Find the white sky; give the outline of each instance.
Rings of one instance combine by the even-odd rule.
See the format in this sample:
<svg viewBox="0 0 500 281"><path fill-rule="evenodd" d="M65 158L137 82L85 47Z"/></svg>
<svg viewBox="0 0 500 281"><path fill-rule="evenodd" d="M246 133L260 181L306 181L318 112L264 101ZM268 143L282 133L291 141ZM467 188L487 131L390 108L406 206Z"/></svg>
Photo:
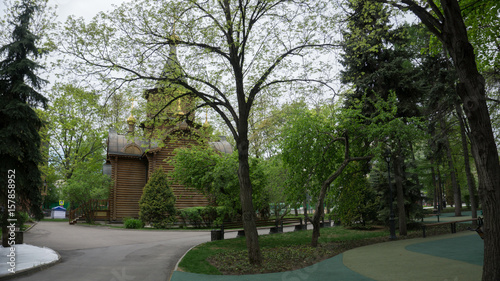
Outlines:
<svg viewBox="0 0 500 281"><path fill-rule="evenodd" d="M53 6L56 5L58 6L57 12L56 12L61 22L64 22L69 15L74 15L77 17L83 17L87 20L89 20L100 11L108 11L113 9L112 5L118 5L122 3L127 2L126 0L49 0L49 4Z"/></svg>
<svg viewBox="0 0 500 281"><path fill-rule="evenodd" d="M127 2L126 0L49 0L49 6L58 6L57 13L60 22L64 22L69 15L74 15L78 17L83 17L88 20L89 20L100 11L108 11L113 9L112 5L118 5L122 3ZM4 16L5 4L5 0L0 0L0 16Z"/></svg>

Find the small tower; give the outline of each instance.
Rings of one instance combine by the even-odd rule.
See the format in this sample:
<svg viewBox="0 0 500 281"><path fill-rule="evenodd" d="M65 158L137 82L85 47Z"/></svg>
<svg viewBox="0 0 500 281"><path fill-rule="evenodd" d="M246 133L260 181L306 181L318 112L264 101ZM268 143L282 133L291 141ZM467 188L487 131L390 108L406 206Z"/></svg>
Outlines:
<svg viewBox="0 0 500 281"><path fill-rule="evenodd" d="M130 135L134 135L134 132L136 121L135 117L131 113L129 117L128 117L126 121L129 127L128 130L128 134Z"/></svg>
<svg viewBox="0 0 500 281"><path fill-rule="evenodd" d="M157 124L166 123L172 123L170 121L187 118L190 121L194 121L194 114L195 102L192 96L184 96L171 103L173 99L177 98L178 96L187 94L190 91L180 85L175 83L175 80L185 84L184 73L177 56L177 46L173 43L170 47L169 55L162 72L161 77L168 80L162 80L157 83L155 88L146 90L144 97L147 99L147 115L148 119L156 118ZM173 42L180 39L174 34L170 36ZM172 103L168 106L166 105Z"/></svg>

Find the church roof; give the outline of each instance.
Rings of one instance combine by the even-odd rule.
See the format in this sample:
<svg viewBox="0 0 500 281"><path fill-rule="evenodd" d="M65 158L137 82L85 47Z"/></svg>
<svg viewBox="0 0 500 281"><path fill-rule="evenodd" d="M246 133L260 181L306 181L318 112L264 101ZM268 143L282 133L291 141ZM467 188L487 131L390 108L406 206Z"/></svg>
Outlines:
<svg viewBox="0 0 500 281"><path fill-rule="evenodd" d="M225 136L220 136L220 141L216 142L209 142L209 145L216 150L220 152L228 154L232 154L233 152L233 148L231 144L227 141Z"/></svg>
<svg viewBox="0 0 500 281"><path fill-rule="evenodd" d="M146 151L148 149L152 148L151 146L157 147L157 145L153 145L149 142L141 140L140 138L134 137L133 138L126 135L121 135L117 133L115 129L110 128L108 137L107 146L107 151L108 155L119 155L138 156L142 156Z"/></svg>
<svg viewBox="0 0 500 281"><path fill-rule="evenodd" d="M157 143L152 142L143 140L137 137L132 137L125 135L118 134L113 128L109 128L109 134L107 144L107 151L108 155L114 155L134 157L140 157L147 151L155 150L160 148ZM222 153L231 154L233 151L231 144L227 141L225 136L220 136L220 141L214 142L209 142L209 145L216 150Z"/></svg>

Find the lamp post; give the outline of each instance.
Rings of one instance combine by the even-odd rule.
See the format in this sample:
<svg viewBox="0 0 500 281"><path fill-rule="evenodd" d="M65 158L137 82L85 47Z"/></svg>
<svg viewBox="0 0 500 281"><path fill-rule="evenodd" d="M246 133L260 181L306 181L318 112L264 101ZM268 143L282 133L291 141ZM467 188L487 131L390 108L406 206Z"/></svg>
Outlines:
<svg viewBox="0 0 500 281"><path fill-rule="evenodd" d="M439 176L438 178L438 175L435 176L436 182L437 184L435 189L436 189L435 193L436 203L436 210L438 215L440 214L440 210L441 192L440 188L441 184L441 180Z"/></svg>
<svg viewBox="0 0 500 281"><path fill-rule="evenodd" d="M393 206L393 196L391 179L390 174L390 167L391 153L388 148L384 153L384 157L386 162L387 162L388 172L389 191L390 203L390 216L389 221L390 231L390 235L389 239L392 240L396 240L397 238L395 234L395 222Z"/></svg>

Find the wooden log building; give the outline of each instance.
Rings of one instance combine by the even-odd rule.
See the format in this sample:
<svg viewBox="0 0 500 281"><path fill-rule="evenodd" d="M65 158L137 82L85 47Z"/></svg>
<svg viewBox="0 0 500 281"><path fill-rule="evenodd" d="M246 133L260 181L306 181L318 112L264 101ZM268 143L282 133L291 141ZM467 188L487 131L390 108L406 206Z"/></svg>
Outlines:
<svg viewBox="0 0 500 281"><path fill-rule="evenodd" d="M168 162L175 155L174 149L182 147L188 147L199 144L189 138L182 138L176 137L173 141L167 137L165 142L165 146L161 146L145 143L138 138L129 138L125 135L118 135L112 128L109 132L108 143L107 162L109 173L114 183L109 196L109 221L120 221L127 217L132 217L137 218L139 214L139 201L142 195L143 189L153 171L160 167L168 174L174 169ZM179 184L171 185L176 199L176 209L198 206L206 206L209 202L203 195L192 189ZM233 149L223 136L219 142L209 142L210 146L222 153L232 153ZM187 130L179 126L169 132L174 135L179 130Z"/></svg>
<svg viewBox="0 0 500 281"><path fill-rule="evenodd" d="M195 102L192 97L187 96L180 99L164 109L160 115L157 114L159 109L164 108L167 103L180 94L184 94L186 90L176 85L158 84L156 88L145 91L144 97L147 101L147 119L154 119L155 124L140 124L148 138L140 137L134 137L136 119L131 114L127 121L129 129L127 134L118 134L115 129L110 129L107 144L107 162L104 168L105 173L110 175L114 183L109 195L109 221L120 221L127 217L137 218L139 214L139 201L142 195L144 187L153 171L160 167L168 174L174 169L168 162L174 155L174 149L181 147L188 147L199 145L193 136L202 137L202 131L209 126L207 121L203 126L194 122L194 114ZM171 186L176 197L176 209L198 206L206 206L209 202L203 195L189 188L177 184ZM171 46L170 54L162 75L166 77L180 77L182 70L178 61L175 46ZM222 153L232 153L233 149L223 136L218 142L209 142L210 146ZM156 144L152 139L159 140Z"/></svg>

